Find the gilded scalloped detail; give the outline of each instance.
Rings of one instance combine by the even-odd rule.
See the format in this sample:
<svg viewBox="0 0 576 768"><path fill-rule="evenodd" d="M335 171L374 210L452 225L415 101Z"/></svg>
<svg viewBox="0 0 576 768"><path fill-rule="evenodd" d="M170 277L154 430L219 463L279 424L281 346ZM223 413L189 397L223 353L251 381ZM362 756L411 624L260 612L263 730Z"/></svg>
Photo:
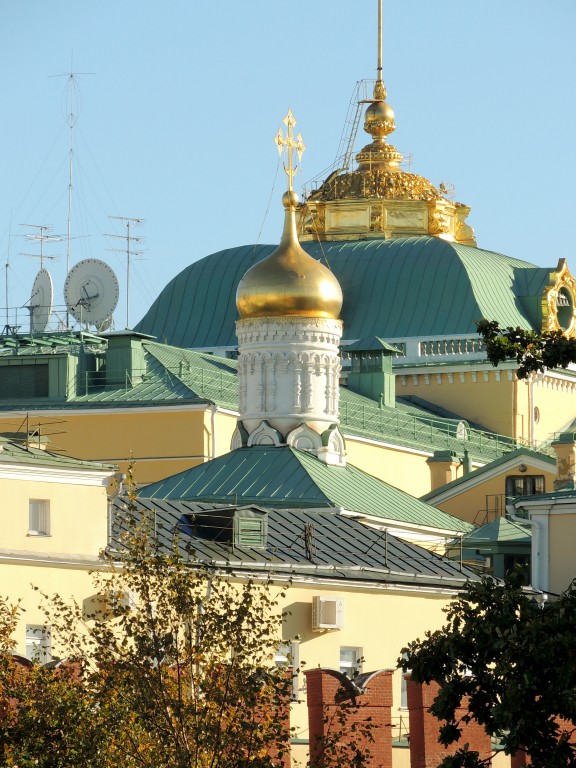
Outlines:
<svg viewBox="0 0 576 768"><path fill-rule="evenodd" d="M542 298L542 330L562 330L566 336L572 338L576 337L576 281L571 274L569 270L565 259L560 259L556 270L550 274L550 283L544 290ZM567 328L563 328L560 324L558 317L558 301L559 293L563 287L570 294L572 301L572 316L571 321Z"/></svg>
<svg viewBox="0 0 576 768"><path fill-rule="evenodd" d="M419 175L401 171L392 171L385 169L359 170L333 177L324 182L320 188L310 195L309 200L329 200L374 198L408 200L420 200L429 201L443 199L441 194L430 181Z"/></svg>

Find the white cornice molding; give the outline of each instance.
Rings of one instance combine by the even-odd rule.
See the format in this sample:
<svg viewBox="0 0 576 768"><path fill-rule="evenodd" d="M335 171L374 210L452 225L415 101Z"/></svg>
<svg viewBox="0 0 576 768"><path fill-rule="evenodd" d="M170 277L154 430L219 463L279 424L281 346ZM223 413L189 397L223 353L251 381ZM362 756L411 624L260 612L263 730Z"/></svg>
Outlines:
<svg viewBox="0 0 576 768"><path fill-rule="evenodd" d="M115 471L114 469L106 470L71 468L52 468L52 467L23 464L4 463L0 461L0 480L8 480L91 486L107 486Z"/></svg>

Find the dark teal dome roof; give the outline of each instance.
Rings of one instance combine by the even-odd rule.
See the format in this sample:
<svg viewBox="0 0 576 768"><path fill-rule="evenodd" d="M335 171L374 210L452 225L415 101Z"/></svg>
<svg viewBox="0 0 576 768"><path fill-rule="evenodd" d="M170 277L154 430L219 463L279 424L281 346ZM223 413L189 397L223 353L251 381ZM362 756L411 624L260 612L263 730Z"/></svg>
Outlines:
<svg viewBox="0 0 576 768"><path fill-rule="evenodd" d="M373 335L385 338L448 336L476 333L475 321L484 318L498 320L501 325L540 328L542 292L549 282L551 269L544 268L500 254L431 237L415 237L406 239L339 241L318 243L306 242L301 245L309 254L329 265L340 283L345 298L341 315L344 322L344 339L351 340ZM190 265L170 281L135 328L139 332L153 335L160 341L183 347L234 347L237 343L234 324L237 317L235 298L237 285L248 268L272 253L276 245L251 245L229 249L212 254Z"/></svg>

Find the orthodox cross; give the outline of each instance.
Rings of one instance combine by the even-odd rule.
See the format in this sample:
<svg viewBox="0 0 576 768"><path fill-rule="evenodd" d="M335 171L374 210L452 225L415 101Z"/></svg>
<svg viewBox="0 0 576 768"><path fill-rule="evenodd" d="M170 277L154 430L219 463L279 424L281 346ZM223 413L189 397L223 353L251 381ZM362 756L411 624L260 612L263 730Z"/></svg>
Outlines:
<svg viewBox="0 0 576 768"><path fill-rule="evenodd" d="M296 150L300 162L302 155L306 148L299 132L295 141L293 137L293 128L297 123L289 107L288 112L283 121L287 127L287 132L285 137L280 127L274 140L278 148L279 154L282 155L283 150L286 149L288 163L283 163L285 172L288 177L288 190L292 192L293 186L293 179L298 167L293 164L293 151Z"/></svg>

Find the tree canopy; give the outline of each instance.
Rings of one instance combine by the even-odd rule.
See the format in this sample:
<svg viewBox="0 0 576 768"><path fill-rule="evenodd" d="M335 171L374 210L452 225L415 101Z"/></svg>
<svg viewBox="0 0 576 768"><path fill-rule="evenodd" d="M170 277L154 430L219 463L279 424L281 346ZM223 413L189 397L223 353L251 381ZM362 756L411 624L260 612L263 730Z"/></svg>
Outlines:
<svg viewBox="0 0 576 768"><path fill-rule="evenodd" d="M0 764L4 766L64 768L81 765L87 768L153 766L157 768L236 768L271 765L287 752L290 738L287 716L292 689L292 672L276 666L274 658L281 636L281 615L278 603L284 595L283 589L266 580L232 579L223 567L219 571L187 559L176 536L173 551L162 551L149 522L129 519L119 550L105 554L102 569L92 575L93 595L80 604L68 602L57 596L45 596L47 621L58 644L57 652L69 661L56 668L39 664L14 663L10 636L18 620L19 607L0 603Z"/></svg>
<svg viewBox="0 0 576 768"><path fill-rule="evenodd" d="M567 368L569 364L576 362L576 339L567 337L561 330L539 332L509 327L501 329L497 321L482 320L477 323L478 331L484 342L488 360L495 366L508 360L515 360L518 364L517 374L519 379L524 379L535 373L542 372L548 368Z"/></svg>
<svg viewBox="0 0 576 768"><path fill-rule="evenodd" d="M441 688L430 711L441 721L440 740L445 746L458 745L464 723L474 720L484 727L487 733L499 740L507 755L524 751L535 768L564 768L576 765L576 744L573 740L576 706L576 589L574 585L556 600L545 602L541 607L533 596L521 587L520 575L514 574L501 583L488 578L472 584L447 609L447 622L441 630L427 633L424 640L416 640L403 649L403 656L398 662L403 671L410 671L412 680L421 683L437 682ZM443 762L444 768L474 767L481 763L478 754L467 750L464 746ZM461 705L468 709L462 721L458 719L457 710Z"/></svg>

